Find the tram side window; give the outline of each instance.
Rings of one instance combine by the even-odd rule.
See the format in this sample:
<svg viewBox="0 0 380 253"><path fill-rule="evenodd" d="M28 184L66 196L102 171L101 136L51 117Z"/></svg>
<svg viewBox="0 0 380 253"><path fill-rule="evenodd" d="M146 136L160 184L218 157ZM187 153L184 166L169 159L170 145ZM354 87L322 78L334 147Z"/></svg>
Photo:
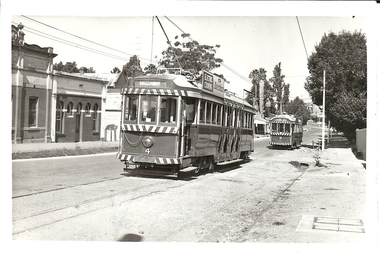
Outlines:
<svg viewBox="0 0 380 253"><path fill-rule="evenodd" d="M232 112L232 108L228 106L227 109L227 126L230 127L232 122L232 116L233 118Z"/></svg>
<svg viewBox="0 0 380 253"><path fill-rule="evenodd" d="M149 95L141 97L141 122L151 123L155 123L156 122L157 96L147 96Z"/></svg>
<svg viewBox="0 0 380 253"><path fill-rule="evenodd" d="M236 107L234 110L234 127L239 127L239 123L238 125L239 121L239 111Z"/></svg>
<svg viewBox="0 0 380 253"><path fill-rule="evenodd" d="M207 123L211 124L212 114L212 103L210 102L206 102L206 123Z"/></svg>
<svg viewBox="0 0 380 253"><path fill-rule="evenodd" d="M244 122L245 128L252 128L252 123L251 114L247 112L245 114L245 118Z"/></svg>
<svg viewBox="0 0 380 253"><path fill-rule="evenodd" d="M137 110L138 100L138 96L128 96L127 99L125 111L125 120L134 122L135 124L137 120Z"/></svg>
<svg viewBox="0 0 380 253"><path fill-rule="evenodd" d="M205 107L206 105L205 101L201 101L199 111L199 122L201 123L205 123L205 113L206 109Z"/></svg>
<svg viewBox="0 0 380 253"><path fill-rule="evenodd" d="M224 126L225 117L224 108L225 108L224 105L221 105L220 107L220 111L219 115L220 114L218 118L218 125L220 125Z"/></svg>
<svg viewBox="0 0 380 253"><path fill-rule="evenodd" d="M162 98L161 101L161 117L160 122L165 123L175 123L176 121L176 114L177 102L175 98Z"/></svg>
<svg viewBox="0 0 380 253"><path fill-rule="evenodd" d="M213 103L212 112L212 124L218 124L218 116L219 112L218 111L219 105L215 103Z"/></svg>

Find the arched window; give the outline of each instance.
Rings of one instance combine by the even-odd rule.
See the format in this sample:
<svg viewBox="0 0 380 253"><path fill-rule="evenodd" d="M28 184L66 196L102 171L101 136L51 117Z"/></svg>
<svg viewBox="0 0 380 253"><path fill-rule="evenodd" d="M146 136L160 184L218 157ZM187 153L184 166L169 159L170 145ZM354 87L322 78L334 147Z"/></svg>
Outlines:
<svg viewBox="0 0 380 253"><path fill-rule="evenodd" d="M67 106L67 116L69 117L73 117L74 115L73 107L73 103L71 102L69 102Z"/></svg>
<svg viewBox="0 0 380 253"><path fill-rule="evenodd" d="M99 132L99 114L98 112L99 108L98 104L95 103L93 107L93 131L98 132Z"/></svg>
<svg viewBox="0 0 380 253"><path fill-rule="evenodd" d="M59 133L63 133L64 131L63 125L64 117L64 103L61 101L60 100L57 104L56 109L56 132Z"/></svg>
<svg viewBox="0 0 380 253"><path fill-rule="evenodd" d="M77 106L77 108L76 113L79 114L81 113L82 107L82 103L79 102Z"/></svg>
<svg viewBox="0 0 380 253"><path fill-rule="evenodd" d="M91 115L91 107L90 103L87 103L85 107L85 116L90 117Z"/></svg>

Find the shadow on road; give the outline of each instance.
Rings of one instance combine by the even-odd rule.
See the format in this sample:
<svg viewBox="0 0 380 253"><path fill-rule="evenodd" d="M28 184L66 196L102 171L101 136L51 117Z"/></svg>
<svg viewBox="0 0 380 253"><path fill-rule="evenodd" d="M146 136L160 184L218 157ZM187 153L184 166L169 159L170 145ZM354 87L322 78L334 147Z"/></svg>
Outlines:
<svg viewBox="0 0 380 253"><path fill-rule="evenodd" d="M139 235L130 233L128 233L121 237L118 241L125 242L139 242L143 241L143 237Z"/></svg>

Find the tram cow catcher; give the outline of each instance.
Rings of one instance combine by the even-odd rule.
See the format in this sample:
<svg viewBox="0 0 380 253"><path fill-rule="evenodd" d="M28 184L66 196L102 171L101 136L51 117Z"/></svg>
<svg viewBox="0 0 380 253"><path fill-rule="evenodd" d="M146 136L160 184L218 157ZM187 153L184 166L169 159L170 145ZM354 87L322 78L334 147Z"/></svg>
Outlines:
<svg viewBox="0 0 380 253"><path fill-rule="evenodd" d="M278 115L274 117L270 120L271 131L270 134L270 145L275 146L280 146L293 148L297 148L301 146L303 135L303 128L301 120L300 120L295 117L291 115L283 114L285 115Z"/></svg>
<svg viewBox="0 0 380 253"><path fill-rule="evenodd" d="M251 152L254 151L253 143L254 133L253 129L255 110L250 104L224 89L224 80L216 75L205 71L200 79L188 78L179 68L175 73L151 74L133 78L129 84L122 92L122 109L120 142L117 157L126 164L125 171L161 175L173 175L178 176L182 172L193 172L197 173L201 170L213 170L216 165L222 165L247 161Z"/></svg>

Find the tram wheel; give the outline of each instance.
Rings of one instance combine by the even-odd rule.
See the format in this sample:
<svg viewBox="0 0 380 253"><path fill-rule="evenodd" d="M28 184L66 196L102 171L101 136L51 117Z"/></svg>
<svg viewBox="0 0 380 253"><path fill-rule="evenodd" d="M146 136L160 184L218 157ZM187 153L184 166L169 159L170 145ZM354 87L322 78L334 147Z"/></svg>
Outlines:
<svg viewBox="0 0 380 253"><path fill-rule="evenodd" d="M215 169L216 165L214 162L211 162L208 169L209 171L213 171Z"/></svg>

